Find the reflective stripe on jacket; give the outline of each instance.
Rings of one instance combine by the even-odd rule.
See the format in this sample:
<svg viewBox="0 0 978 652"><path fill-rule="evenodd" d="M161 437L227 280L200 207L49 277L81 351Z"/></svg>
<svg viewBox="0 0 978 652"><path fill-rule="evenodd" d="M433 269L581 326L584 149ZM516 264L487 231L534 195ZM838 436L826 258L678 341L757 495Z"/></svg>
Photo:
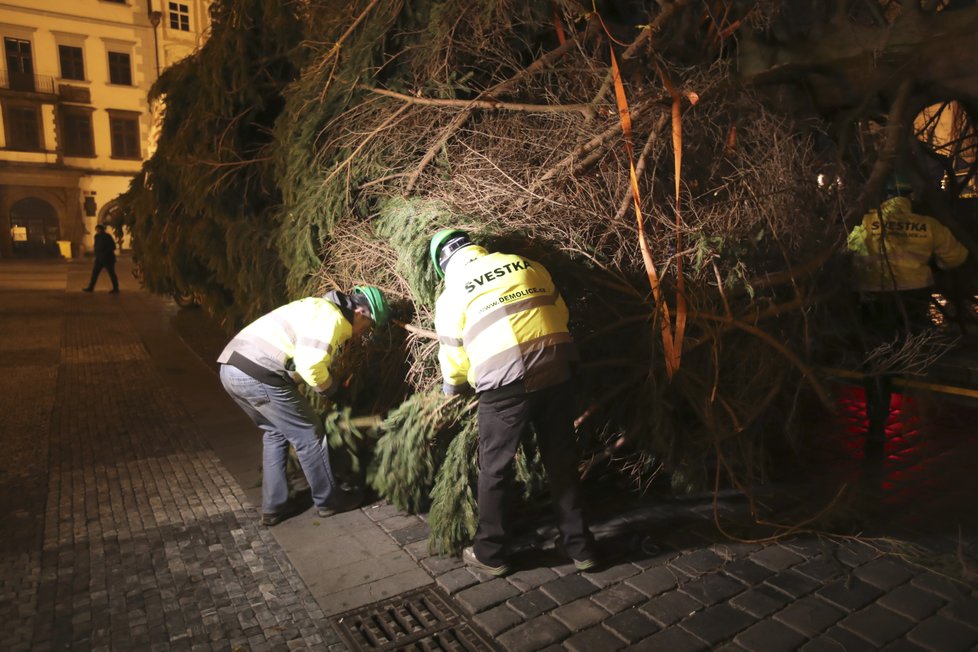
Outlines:
<svg viewBox="0 0 978 652"><path fill-rule="evenodd" d="M848 247L854 254L855 289L861 291L901 291L928 287L934 284L933 273L928 263L932 255L941 269L951 269L963 263L969 252L953 235L948 228L932 217L912 213L910 200L905 197L893 197L882 204L882 221L875 209L867 213L860 224L848 236Z"/></svg>
<svg viewBox="0 0 978 652"><path fill-rule="evenodd" d="M456 253L446 270L445 288L436 303L435 324L440 344L438 357L443 375L445 394L464 392L467 385L479 392L497 388L520 380L529 392L569 380L570 364L577 354L568 327L568 309L546 269L538 263L520 256L501 253L488 254L482 247L469 246Z"/></svg>
<svg viewBox="0 0 978 652"><path fill-rule="evenodd" d="M232 339L219 356L218 362L231 364L256 377L253 369L244 368L251 363L271 373L271 378L257 378L274 384L276 376L286 382L296 382L300 379L321 393L331 387L329 365L338 348L352 336L352 324L335 303L321 297L311 297L295 301L270 312L247 326Z"/></svg>

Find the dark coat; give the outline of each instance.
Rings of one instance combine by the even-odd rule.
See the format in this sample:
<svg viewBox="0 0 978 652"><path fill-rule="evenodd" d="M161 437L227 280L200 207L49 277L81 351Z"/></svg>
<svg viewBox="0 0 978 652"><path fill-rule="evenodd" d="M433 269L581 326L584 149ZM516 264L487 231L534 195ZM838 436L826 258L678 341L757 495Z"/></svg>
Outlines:
<svg viewBox="0 0 978 652"><path fill-rule="evenodd" d="M94 240L94 254L96 261L103 263L115 262L115 256L116 242L112 236L105 232L95 233Z"/></svg>

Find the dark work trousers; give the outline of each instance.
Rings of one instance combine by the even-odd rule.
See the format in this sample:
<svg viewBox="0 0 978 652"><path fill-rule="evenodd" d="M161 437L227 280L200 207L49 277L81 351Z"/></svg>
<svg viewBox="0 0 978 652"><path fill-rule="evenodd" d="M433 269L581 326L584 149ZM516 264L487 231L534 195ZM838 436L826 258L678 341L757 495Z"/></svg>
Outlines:
<svg viewBox="0 0 978 652"><path fill-rule="evenodd" d="M868 292L861 295L859 303L861 325L863 330L863 348L866 353L883 343L895 342L911 334L918 333L929 324L929 305L931 288L896 292ZM867 431L864 452L864 461L873 464L881 462L884 457L886 437L886 426L889 419L893 380L891 374L879 373L866 376L864 382L866 397Z"/></svg>
<svg viewBox="0 0 978 652"><path fill-rule="evenodd" d="M117 276L115 272L115 258L103 261L96 258L93 268L88 289L94 289L98 278L103 268L107 271L111 281L113 290L118 290L119 286Z"/></svg>
<svg viewBox="0 0 978 652"><path fill-rule="evenodd" d="M573 390L569 382L528 393L519 382L480 394L478 408L480 473L478 483L479 524L474 542L475 555L484 563L495 566L505 563L507 556L507 526L510 520L508 512L515 487L514 458L519 444L529 438L531 424L535 430L565 550L574 560L593 559L593 539L583 514L582 497L577 470L573 421Z"/></svg>

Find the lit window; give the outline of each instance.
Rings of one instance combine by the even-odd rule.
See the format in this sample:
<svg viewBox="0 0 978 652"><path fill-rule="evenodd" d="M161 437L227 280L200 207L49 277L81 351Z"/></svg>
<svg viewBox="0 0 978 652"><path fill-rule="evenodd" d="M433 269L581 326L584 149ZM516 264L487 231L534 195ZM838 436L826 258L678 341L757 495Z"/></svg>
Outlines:
<svg viewBox="0 0 978 652"><path fill-rule="evenodd" d="M111 154L113 158L130 159L140 159L139 127L139 119L136 115L110 114L110 124Z"/></svg>
<svg viewBox="0 0 978 652"><path fill-rule="evenodd" d="M109 74L109 82L113 84L132 86L132 76L130 60L130 56L128 53L112 52L108 52Z"/></svg>
<svg viewBox="0 0 978 652"><path fill-rule="evenodd" d="M61 72L62 79L85 80L84 70L83 55L82 48L73 46L58 45Z"/></svg>
<svg viewBox="0 0 978 652"><path fill-rule="evenodd" d="M90 157L95 156L91 114L91 110L62 108L62 124L63 132L61 141L63 153L67 156Z"/></svg>
<svg viewBox="0 0 978 652"><path fill-rule="evenodd" d="M182 31L190 31L190 18L188 5L175 2L168 2L169 24L170 28Z"/></svg>

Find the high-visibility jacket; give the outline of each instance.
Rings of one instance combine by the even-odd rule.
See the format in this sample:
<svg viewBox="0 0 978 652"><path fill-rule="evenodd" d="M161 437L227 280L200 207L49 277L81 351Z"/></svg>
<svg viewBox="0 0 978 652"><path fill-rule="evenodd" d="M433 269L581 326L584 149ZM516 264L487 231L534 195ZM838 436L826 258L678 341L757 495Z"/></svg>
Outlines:
<svg viewBox="0 0 978 652"><path fill-rule="evenodd" d="M327 298L311 297L295 301L274 310L248 325L231 340L219 356L218 362L235 366L254 378L275 386L285 386L303 381L319 392L327 391L333 384L329 368L330 363L340 346L352 336L352 314L347 316L337 303Z"/></svg>
<svg viewBox="0 0 978 652"><path fill-rule="evenodd" d="M483 247L469 246L455 254L446 271L444 290L436 302L435 325L439 340L439 358L446 394L462 393L469 385L479 393L521 381L528 392L569 380L570 364L577 354L568 327L568 309L547 271L541 264L521 256L499 253L489 254Z"/></svg>
<svg viewBox="0 0 978 652"><path fill-rule="evenodd" d="M958 266L966 260L969 252L953 235L948 228L932 217L912 213L910 201L907 197L894 197L881 204L882 219L875 209L864 215L862 222L853 229L848 238L848 249L854 253L855 290L868 292L901 291L930 287L935 282L929 263L932 255L941 269L950 269Z"/></svg>

